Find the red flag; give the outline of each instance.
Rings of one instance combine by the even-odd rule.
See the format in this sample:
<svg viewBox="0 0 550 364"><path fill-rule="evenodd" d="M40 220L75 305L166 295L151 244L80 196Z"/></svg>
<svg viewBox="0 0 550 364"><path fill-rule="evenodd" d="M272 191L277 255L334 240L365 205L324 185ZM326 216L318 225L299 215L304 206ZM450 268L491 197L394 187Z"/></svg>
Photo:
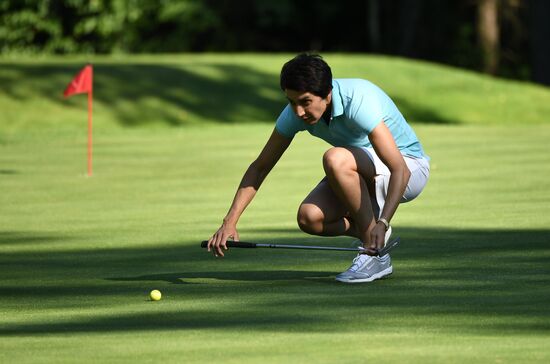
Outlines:
<svg viewBox="0 0 550 364"><path fill-rule="evenodd" d="M92 65L87 65L75 76L64 92L64 96L68 97L75 94L84 93L88 93L88 176L92 176L92 108L93 94L92 90L93 78L93 72Z"/></svg>
<svg viewBox="0 0 550 364"><path fill-rule="evenodd" d="M64 92L64 96L68 97L75 94L84 93L92 93L93 74L93 70L91 65L87 65L78 73L67 87Z"/></svg>

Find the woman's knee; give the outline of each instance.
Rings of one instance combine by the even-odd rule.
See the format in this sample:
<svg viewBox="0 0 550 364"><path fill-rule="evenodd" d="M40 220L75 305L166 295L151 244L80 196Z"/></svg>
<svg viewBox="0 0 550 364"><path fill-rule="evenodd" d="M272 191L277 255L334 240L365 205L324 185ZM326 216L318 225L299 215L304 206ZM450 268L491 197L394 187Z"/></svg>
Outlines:
<svg viewBox="0 0 550 364"><path fill-rule="evenodd" d="M301 204L298 210L297 220L299 228L303 231L310 234L318 234L322 232L323 228L323 223L324 217L322 211L316 206L312 204Z"/></svg>
<svg viewBox="0 0 550 364"><path fill-rule="evenodd" d="M352 169L353 165L353 155L350 151L345 148L337 147L333 147L326 151L323 156L323 166L325 173L329 174L333 174L340 171Z"/></svg>

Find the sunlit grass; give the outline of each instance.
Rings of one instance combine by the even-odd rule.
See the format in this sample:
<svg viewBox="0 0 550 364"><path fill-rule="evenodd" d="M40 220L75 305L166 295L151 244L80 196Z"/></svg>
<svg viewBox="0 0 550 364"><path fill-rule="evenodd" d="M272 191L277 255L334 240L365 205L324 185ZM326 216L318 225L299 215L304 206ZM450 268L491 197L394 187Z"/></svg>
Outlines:
<svg viewBox="0 0 550 364"><path fill-rule="evenodd" d="M505 127L424 125L416 128L433 160L432 176L426 191L413 203L401 206L394 222L394 230L404 241L393 257L395 272L391 278L368 285L345 285L334 282L334 275L347 267L352 257L345 253L231 250L224 260L216 260L199 247L199 242L215 231L227 209L241 175L273 128L267 124L238 124L225 126L191 127L180 129L117 129L97 132L95 175L85 178L85 140L68 133L48 133L44 136L17 134L0 146L1 188L0 274L2 278L0 305L0 358L32 363L38 354L43 362L71 362L77 355L82 362L112 361L131 362L152 360L198 362L222 361L227 362L361 362L366 358L391 362L487 362L548 361L550 354L545 343L549 337L546 283L550 277L549 193L543 182L549 175L547 167L536 173L517 174L518 157L524 171L533 171L550 162L540 149L550 135L549 126L533 126L516 131ZM320 157L326 145L305 135L300 135L269 177L239 224L242 240L306 244L348 245L350 238L317 238L300 233L295 224L295 212L300 201L322 176ZM156 303L147 300L151 289L161 289L164 299ZM492 142L506 139L513 154ZM219 348L210 349L213 339Z"/></svg>
<svg viewBox="0 0 550 364"><path fill-rule="evenodd" d="M415 129L432 161L429 185L417 200L401 206L391 224L403 241L393 255L394 275L368 285L345 285L334 282L334 275L347 268L353 256L347 253L253 250L230 250L225 260L215 259L198 246L216 230L226 212L243 173L270 135L275 117L285 103L277 85L279 68L291 55L205 55L43 58L0 62L0 362L118 362L331 363L350 362L427 363L548 362L550 280L550 156L548 152L550 91L538 86L495 79L442 66L374 56L326 54L336 77L366 77L381 85L394 98ZM298 204L323 176L321 157L327 145L304 134L298 135L239 222L241 240L303 244L350 245L351 238L319 238L299 232L295 219ZM94 176L86 177L86 101L84 95L63 100L60 95L72 76L88 60L96 65ZM147 300L151 289L161 289L164 298L157 303Z"/></svg>
<svg viewBox="0 0 550 364"><path fill-rule="evenodd" d="M34 131L53 127L79 129L86 121L86 96L74 96L66 101L62 97L63 90L80 67L90 61L94 66L94 118L98 127L110 129L122 126L151 126L155 127L226 122L273 122L286 102L279 88L278 77L282 64L294 55L288 54L184 54L157 56L82 56L13 60L8 58L0 59L0 126L3 133L12 133L18 130ZM550 112L550 89L529 83L498 79L471 72L440 65L389 57L346 54L326 54L325 57L332 67L334 76L338 78L357 77L374 81L391 95L409 121L442 124L463 124L526 125L547 123Z"/></svg>

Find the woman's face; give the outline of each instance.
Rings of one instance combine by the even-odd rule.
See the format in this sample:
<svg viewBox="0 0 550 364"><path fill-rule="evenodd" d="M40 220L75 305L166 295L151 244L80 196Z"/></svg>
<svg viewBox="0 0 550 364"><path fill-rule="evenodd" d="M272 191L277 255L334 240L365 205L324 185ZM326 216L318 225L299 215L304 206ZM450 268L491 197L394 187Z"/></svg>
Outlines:
<svg viewBox="0 0 550 364"><path fill-rule="evenodd" d="M315 95L309 92L295 91L296 90L285 89L286 96L289 101L294 113L303 121L308 124L313 125L319 121L326 110L331 101L331 93L328 94L326 98L323 98Z"/></svg>

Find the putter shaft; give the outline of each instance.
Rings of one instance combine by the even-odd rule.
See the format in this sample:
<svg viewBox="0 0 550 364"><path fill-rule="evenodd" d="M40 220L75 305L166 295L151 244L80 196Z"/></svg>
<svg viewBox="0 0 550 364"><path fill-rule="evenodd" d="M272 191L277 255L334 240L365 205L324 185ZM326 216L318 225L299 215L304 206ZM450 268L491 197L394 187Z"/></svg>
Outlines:
<svg viewBox="0 0 550 364"><path fill-rule="evenodd" d="M284 249L318 250L331 251L343 251L364 252L366 249L362 247L353 248L349 248L329 246L290 245L286 244L276 244L258 243L254 243L238 241L227 241L226 243L227 247L232 248L261 248ZM384 248L378 251L378 256L383 256L387 254L391 250L399 244L401 238L397 237L396 238L388 242ZM201 246L202 248L206 248L208 245L208 241L202 241Z"/></svg>

